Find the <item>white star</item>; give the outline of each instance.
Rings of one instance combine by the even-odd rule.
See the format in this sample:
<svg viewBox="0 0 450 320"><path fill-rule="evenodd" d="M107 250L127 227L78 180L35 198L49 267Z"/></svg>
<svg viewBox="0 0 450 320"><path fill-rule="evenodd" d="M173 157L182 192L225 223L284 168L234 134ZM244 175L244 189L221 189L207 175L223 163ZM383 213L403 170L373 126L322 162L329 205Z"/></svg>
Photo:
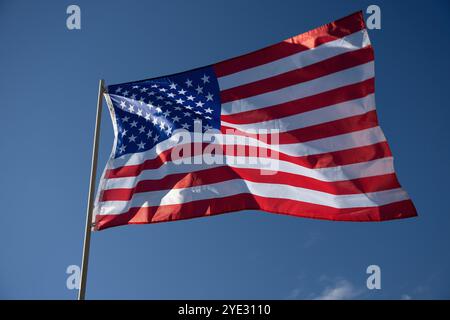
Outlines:
<svg viewBox="0 0 450 320"><path fill-rule="evenodd" d="M171 105L174 104L170 101L165 101L165 105Z"/></svg>
<svg viewBox="0 0 450 320"><path fill-rule="evenodd" d="M138 144L138 149L144 149L145 145L145 144L146 143L142 142Z"/></svg>
<svg viewBox="0 0 450 320"><path fill-rule="evenodd" d="M153 91L151 91L147 93L150 97L151 96L155 95L155 92Z"/></svg>
<svg viewBox="0 0 450 320"><path fill-rule="evenodd" d="M150 138L151 137L153 132L150 130L149 130L146 135L147 135L147 138Z"/></svg>
<svg viewBox="0 0 450 320"><path fill-rule="evenodd" d="M137 137L133 135L132 134L129 138L130 143L131 142L135 142L135 141Z"/></svg>
<svg viewBox="0 0 450 320"><path fill-rule="evenodd" d="M183 110L182 109L182 108L178 106L177 106L173 108L176 110L179 111Z"/></svg>
<svg viewBox="0 0 450 320"><path fill-rule="evenodd" d="M130 91L125 91L124 93L123 91L123 96L128 96L129 92Z"/></svg>
<svg viewBox="0 0 450 320"><path fill-rule="evenodd" d="M206 95L207 101L213 101L213 95L210 93L208 93L207 97Z"/></svg>
<svg viewBox="0 0 450 320"><path fill-rule="evenodd" d="M187 87L191 87L192 85L192 80L188 79L187 80L186 82L185 82L187 86Z"/></svg>
<svg viewBox="0 0 450 320"><path fill-rule="evenodd" d="M200 100L199 102L196 102L196 106L199 107L203 107L204 103L203 104Z"/></svg>
<svg viewBox="0 0 450 320"><path fill-rule="evenodd" d="M142 116L142 110L140 109L139 108L136 114L139 116Z"/></svg>
<svg viewBox="0 0 450 320"><path fill-rule="evenodd" d="M196 89L194 90L196 90L198 94L203 93L203 88L198 85Z"/></svg>
<svg viewBox="0 0 450 320"><path fill-rule="evenodd" d="M183 104L184 100L180 98L175 101L179 104Z"/></svg>
<svg viewBox="0 0 450 320"><path fill-rule="evenodd" d="M210 82L209 81L209 75L208 77L205 73L204 76L201 78L204 83Z"/></svg>
<svg viewBox="0 0 450 320"><path fill-rule="evenodd" d="M156 96L157 100L161 100L165 99L161 96L157 96L157 98Z"/></svg>
<svg viewBox="0 0 450 320"><path fill-rule="evenodd" d="M127 130L126 129L122 129L121 136L122 134L122 137L126 136Z"/></svg>
<svg viewBox="0 0 450 320"><path fill-rule="evenodd" d="M174 93L170 93L169 92L168 97L173 98L175 97L175 94Z"/></svg>
<svg viewBox="0 0 450 320"><path fill-rule="evenodd" d="M182 89L177 92L181 95L185 95L186 91L187 90Z"/></svg>
<svg viewBox="0 0 450 320"><path fill-rule="evenodd" d="M148 109L152 109L154 106L150 103L149 103L146 105L150 108Z"/></svg>
<svg viewBox="0 0 450 320"><path fill-rule="evenodd" d="M137 123L138 122L134 121L129 125L132 127L137 127Z"/></svg>
<svg viewBox="0 0 450 320"><path fill-rule="evenodd" d="M161 130L164 130L165 126L165 123L162 121L161 120L160 126L159 126Z"/></svg>
<svg viewBox="0 0 450 320"><path fill-rule="evenodd" d="M174 89L175 90L177 85L176 84L172 82L170 85L170 89Z"/></svg>
<svg viewBox="0 0 450 320"><path fill-rule="evenodd" d="M130 112L134 112L134 106L130 104L129 106L129 110Z"/></svg>
<svg viewBox="0 0 450 320"><path fill-rule="evenodd" d="M153 137L154 142L157 142L159 138L159 135L155 135L154 139Z"/></svg>
<svg viewBox="0 0 450 320"><path fill-rule="evenodd" d="M167 110L162 114L166 117L168 117L170 115L170 111L168 110Z"/></svg>
<svg viewBox="0 0 450 320"><path fill-rule="evenodd" d="M154 120L152 121L153 125L157 125L158 124L158 120L156 117L152 119Z"/></svg>
<svg viewBox="0 0 450 320"><path fill-rule="evenodd" d="M187 100L194 101L194 96L190 95L188 97L187 95Z"/></svg>
<svg viewBox="0 0 450 320"><path fill-rule="evenodd" d="M180 118L177 116L176 116L172 118L172 121L175 122L179 122Z"/></svg>
<svg viewBox="0 0 450 320"><path fill-rule="evenodd" d="M142 93L147 91L149 89L145 87L141 89L140 92Z"/></svg>
<svg viewBox="0 0 450 320"><path fill-rule="evenodd" d="M145 131L145 127L143 126L142 125L139 129L139 133L144 133Z"/></svg>
<svg viewBox="0 0 450 320"><path fill-rule="evenodd" d="M165 92L168 90L164 88L160 88L159 91L161 92Z"/></svg>
<svg viewBox="0 0 450 320"><path fill-rule="evenodd" d="M135 100L136 96L136 94L132 94L131 97L132 100Z"/></svg>
<svg viewBox="0 0 450 320"><path fill-rule="evenodd" d="M121 107L124 108L126 107L126 105L125 101L121 101L120 104Z"/></svg>
<svg viewBox="0 0 450 320"><path fill-rule="evenodd" d="M119 147L119 151L120 153L124 153L125 151L126 146L124 145L123 145Z"/></svg>
<svg viewBox="0 0 450 320"><path fill-rule="evenodd" d="M203 113L199 111L194 111L195 114L201 115Z"/></svg>
<svg viewBox="0 0 450 320"><path fill-rule="evenodd" d="M151 114L150 113L146 113L145 118L148 122L149 121L151 120Z"/></svg>
<svg viewBox="0 0 450 320"><path fill-rule="evenodd" d="M203 126L204 130L206 131L212 128L212 125L211 127L208 123L207 125Z"/></svg>
<svg viewBox="0 0 450 320"><path fill-rule="evenodd" d="M139 100L139 102L142 106L145 102L143 97L142 96Z"/></svg>
<svg viewBox="0 0 450 320"><path fill-rule="evenodd" d="M158 85L156 84L154 84L150 87L154 88L158 88Z"/></svg>
<svg viewBox="0 0 450 320"><path fill-rule="evenodd" d="M205 119L211 120L212 118L209 116L205 116Z"/></svg>
<svg viewBox="0 0 450 320"><path fill-rule="evenodd" d="M189 112L184 112L184 116L187 117L187 116L191 116L191 113Z"/></svg>
<svg viewBox="0 0 450 320"><path fill-rule="evenodd" d="M183 129L189 130L190 125L186 123L185 122L182 126Z"/></svg>
<svg viewBox="0 0 450 320"><path fill-rule="evenodd" d="M157 113L161 113L162 111L161 107L159 106L158 105L155 109Z"/></svg>
<svg viewBox="0 0 450 320"><path fill-rule="evenodd" d="M194 109L193 108L193 107L188 105L184 107L187 109L190 110Z"/></svg>
<svg viewBox="0 0 450 320"><path fill-rule="evenodd" d="M172 128L170 127L168 127L167 131L166 129L166 134L169 135L173 134L172 133Z"/></svg>
<svg viewBox="0 0 450 320"><path fill-rule="evenodd" d="M208 107L208 108L204 110L206 113L212 113L213 110L212 109Z"/></svg>
<svg viewBox="0 0 450 320"><path fill-rule="evenodd" d="M126 116L122 118L123 123L124 122L128 122L129 118L130 117Z"/></svg>
<svg viewBox="0 0 450 320"><path fill-rule="evenodd" d="M123 88L119 87L115 90L116 93L120 93L122 89Z"/></svg>
<svg viewBox="0 0 450 320"><path fill-rule="evenodd" d="M136 85L131 88L133 89L138 89L139 87L140 86Z"/></svg>

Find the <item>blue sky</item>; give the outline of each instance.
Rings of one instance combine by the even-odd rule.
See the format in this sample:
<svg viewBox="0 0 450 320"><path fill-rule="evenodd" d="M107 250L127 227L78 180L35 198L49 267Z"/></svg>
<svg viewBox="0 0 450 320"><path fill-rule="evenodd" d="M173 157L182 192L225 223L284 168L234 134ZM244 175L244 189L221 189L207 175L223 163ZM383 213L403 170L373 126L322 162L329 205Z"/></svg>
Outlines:
<svg viewBox="0 0 450 320"><path fill-rule="evenodd" d="M419 218L379 223L353 223L321 221L249 211L163 224L117 227L93 234L87 295L91 299L301 299L328 298L393 299L450 298L449 210L445 200L449 190L447 181L450 172L448 86L450 35L450 5L445 1L238 1L225 0L167 1L2 1L0 5L0 129L0 165L2 172L0 183L0 299L75 299L77 292L66 288L67 266L81 263L83 233L98 80L103 77L108 84L137 80L196 68L254 50L308 30L374 4L380 5L382 13L382 29L369 31L376 58L376 95L379 120L393 151L399 179L412 198L419 212ZM112 146L113 134L108 112L103 112L99 156L99 170L103 169ZM372 264L380 265L382 273L382 290L366 289L366 267ZM66 8L70 3L81 6L81 30L69 31L66 27Z"/></svg>

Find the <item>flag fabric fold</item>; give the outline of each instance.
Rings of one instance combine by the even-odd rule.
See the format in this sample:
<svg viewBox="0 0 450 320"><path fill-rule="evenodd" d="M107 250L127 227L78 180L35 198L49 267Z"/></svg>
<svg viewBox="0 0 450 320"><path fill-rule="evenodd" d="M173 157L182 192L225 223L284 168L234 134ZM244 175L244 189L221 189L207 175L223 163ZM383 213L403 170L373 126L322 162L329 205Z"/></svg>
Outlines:
<svg viewBox="0 0 450 320"><path fill-rule="evenodd" d="M94 228L98 230L120 225L162 222L213 215L242 210L258 210L301 217L351 221L379 221L417 216L414 205L399 183L394 170L392 153L377 120L374 84L374 56L362 14L359 12L257 51L212 65L172 75L109 86L105 96L114 126L115 141L111 155L100 181L94 208Z"/></svg>

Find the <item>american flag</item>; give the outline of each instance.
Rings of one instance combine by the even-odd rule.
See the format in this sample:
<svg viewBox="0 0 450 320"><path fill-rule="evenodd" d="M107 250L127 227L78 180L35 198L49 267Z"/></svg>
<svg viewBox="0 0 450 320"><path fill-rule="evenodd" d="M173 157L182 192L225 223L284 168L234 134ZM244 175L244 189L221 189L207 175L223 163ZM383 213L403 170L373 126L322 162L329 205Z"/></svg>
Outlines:
<svg viewBox="0 0 450 320"><path fill-rule="evenodd" d="M377 120L374 96L374 56L362 14L359 12L257 51L209 66L168 76L108 86L105 96L114 126L115 140L112 153L101 178L94 209L94 228L98 230L120 225L150 223L184 219L244 210L256 210L312 218L353 221L378 221L416 216L414 205L400 185L394 171L392 154ZM216 155L219 149L223 154L223 163L207 163L201 160L204 154ZM213 132L211 142L195 141L195 136ZM257 133L273 131L278 134L272 140ZM277 168L264 171L264 165L275 163ZM173 151L182 145L182 150L176 158ZM244 149L244 155L236 152Z"/></svg>

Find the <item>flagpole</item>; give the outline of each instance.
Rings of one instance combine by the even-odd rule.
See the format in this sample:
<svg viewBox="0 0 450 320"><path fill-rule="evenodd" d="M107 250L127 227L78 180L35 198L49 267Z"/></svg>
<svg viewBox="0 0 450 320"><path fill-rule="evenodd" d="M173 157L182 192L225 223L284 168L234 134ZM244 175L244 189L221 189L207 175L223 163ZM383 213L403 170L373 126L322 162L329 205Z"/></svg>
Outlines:
<svg viewBox="0 0 450 320"><path fill-rule="evenodd" d="M104 81L102 78L99 83L97 106L96 118L92 153L91 166L89 190L86 218L85 231L82 260L81 273L80 286L78 296L78 300L85 300L85 295L87 278L91 233L93 209L95 193L95 188L98 153L98 144L100 132L100 128L102 108L102 95L104 91Z"/></svg>

